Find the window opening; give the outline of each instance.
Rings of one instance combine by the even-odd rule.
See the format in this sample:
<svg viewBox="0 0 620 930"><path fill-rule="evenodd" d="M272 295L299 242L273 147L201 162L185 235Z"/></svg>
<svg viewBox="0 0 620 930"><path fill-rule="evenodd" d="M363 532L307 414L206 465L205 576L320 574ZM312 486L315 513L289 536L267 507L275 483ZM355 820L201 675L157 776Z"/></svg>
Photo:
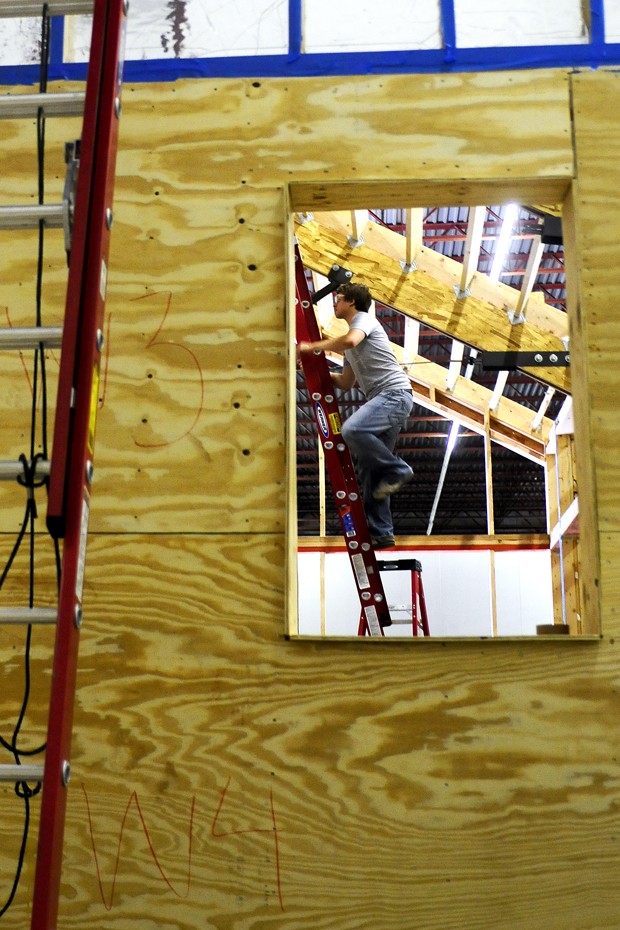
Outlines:
<svg viewBox="0 0 620 930"><path fill-rule="evenodd" d="M396 545L376 558L419 559L427 589L430 636L541 636L560 632L575 635L596 632L582 629L578 574L578 512L572 435L567 432L571 401L565 376L568 356L564 259L559 211L515 204L510 221L508 204L489 207L426 207L422 209L378 209L332 214L296 215L297 233L311 293L326 286L313 252L324 224L328 242L336 242L339 231L348 244L342 264L373 291L373 280L357 268L356 248L363 268L364 236L373 239L373 225L400 237L403 273L416 273L415 256L432 252L441 257L441 288L458 272L453 314L469 312L468 281L476 299L496 301L495 312L509 316L511 326L526 328L539 309L552 307L551 344L566 356L551 371L547 344L544 367L511 366L502 371L485 368L485 339L459 341L459 325L433 327L433 277L422 263L429 286L428 305L420 312L374 293L376 314L414 386L414 408L398 439L397 452L415 470L414 480L391 499ZM356 636L360 608L348 578L345 543L330 488L303 373L296 371L297 447L297 513L300 625L293 635ZM357 387L336 394L343 422L364 403L363 393ZM328 297L317 303L317 317L324 336L339 331ZM336 372L343 360L328 352L329 366ZM402 630L385 628L384 635L403 635ZM417 213L420 220L416 234L411 215ZM303 228L315 224L310 237ZM389 594L401 600L401 589ZM394 250L384 260L395 262Z"/></svg>

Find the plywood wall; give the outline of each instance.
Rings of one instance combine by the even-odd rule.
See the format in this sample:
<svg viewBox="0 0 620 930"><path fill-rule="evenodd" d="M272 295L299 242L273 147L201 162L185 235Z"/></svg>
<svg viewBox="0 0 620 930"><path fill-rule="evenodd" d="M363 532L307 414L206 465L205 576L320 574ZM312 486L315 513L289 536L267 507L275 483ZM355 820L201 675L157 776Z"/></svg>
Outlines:
<svg viewBox="0 0 620 930"><path fill-rule="evenodd" d="M617 462L617 326L618 130L614 122L620 98L617 74L534 73L281 80L206 80L125 88L107 321L108 348L100 411L74 746L59 927L172 930L317 927L446 930L616 930L620 905L617 868L619 786L617 668L620 539ZM600 643L524 642L420 643L414 648L386 642L306 643L285 640L286 570L286 210L289 192L300 209L314 196L328 205L377 180L392 205L407 183L450 183L450 197L468 198L494 179L507 194L533 184L539 194L567 192L577 174L571 197L581 301L573 335L586 338L575 367L589 376L578 395L581 436L589 437L581 465L591 494L589 533L595 558L588 590L591 604L601 601L604 637ZM20 810L9 788L0 794L3 843L0 877L6 887L13 865ZM2 641L2 720L13 719L20 633ZM26 927L33 872L28 867L5 927Z"/></svg>

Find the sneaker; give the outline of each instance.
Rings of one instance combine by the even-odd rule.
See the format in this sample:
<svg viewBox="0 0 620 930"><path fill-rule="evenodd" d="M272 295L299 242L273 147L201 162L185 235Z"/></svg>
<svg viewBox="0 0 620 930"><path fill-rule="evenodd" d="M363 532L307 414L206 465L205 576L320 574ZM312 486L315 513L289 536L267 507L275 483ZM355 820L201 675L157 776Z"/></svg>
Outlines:
<svg viewBox="0 0 620 930"><path fill-rule="evenodd" d="M386 480L381 481L375 489L373 493L373 499L380 500L395 493L413 478L413 472L411 469L408 473L390 481Z"/></svg>
<svg viewBox="0 0 620 930"><path fill-rule="evenodd" d="M392 547L395 545L395 540L393 536L384 536L374 538L376 537L371 538L371 542L374 549L380 550Z"/></svg>

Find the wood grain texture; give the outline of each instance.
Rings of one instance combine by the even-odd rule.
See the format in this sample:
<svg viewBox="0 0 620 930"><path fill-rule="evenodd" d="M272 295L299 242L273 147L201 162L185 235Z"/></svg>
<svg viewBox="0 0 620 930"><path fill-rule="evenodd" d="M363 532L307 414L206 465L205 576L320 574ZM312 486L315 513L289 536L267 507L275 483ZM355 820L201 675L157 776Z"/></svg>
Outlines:
<svg viewBox="0 0 620 930"><path fill-rule="evenodd" d="M284 597L280 571L283 543L270 536L97 536L90 542L86 620L83 632L61 926L83 926L85 910L98 927L127 927L139 918L189 928L199 912L203 927L276 922L285 927L327 924L346 930L354 919L364 927L377 916L397 928L413 910L422 926L437 930L457 921L464 928L501 925L507 907L524 927L541 920L554 927L552 902L568 895L610 928L620 900L614 877L618 764L614 757L616 655L612 647L478 642L409 650L368 640L345 644L283 642L280 622ZM586 859L578 895L559 866L594 845L598 851L593 863ZM159 862L172 887L165 883L146 841L145 824ZM192 802L192 861L188 888L188 856ZM532 918L523 915L520 902L526 895ZM102 889L98 886L93 844L97 852ZM582 927L576 914L567 926Z"/></svg>
<svg viewBox="0 0 620 930"><path fill-rule="evenodd" d="M77 709L59 927L82 930L86 922L102 930L247 930L258 927L462 930L617 930L620 905L617 864L620 769L618 762L619 533L589 524L601 549L601 571L588 596L601 597L604 637L600 642L420 642L418 647L367 639L350 642L294 642L284 639L287 600L285 519L284 402L286 387L286 288L291 276L284 245L287 184L389 182L395 177L447 178L454 187L514 174L565 190L573 175L568 77L563 71L505 74L264 80L205 80L125 88L108 310L109 362L99 415L91 540L88 547ZM616 286L609 254L593 240L594 215L607 197L612 218L618 146L605 147L617 78L599 72L576 76L579 186L574 205L580 254L575 273L581 294L586 369L615 356L617 345L595 340L599 297L611 310ZM615 521L616 437L602 379L592 382L592 417L582 389L581 428L596 441L594 487ZM15 862L14 836L21 818L11 789L2 788L0 873L4 887ZM15 632L2 640L2 722L14 720L20 641ZM32 874L29 864L14 907L3 919L6 930L26 927ZM37 640L37 696L45 690L44 642ZM53 584L47 575L41 596L50 598Z"/></svg>
<svg viewBox="0 0 620 930"><path fill-rule="evenodd" d="M610 754L614 739L604 719L613 709L613 691L601 674L614 675L614 656L603 659L596 648L574 651L546 645L525 655L498 644L410 651L284 644L277 621L283 599L279 576L280 545L267 538L95 539L90 551L90 617L82 650L76 769L80 781L71 794L70 832L77 840L69 846L63 922L70 927L84 920L80 901L90 900L89 912L101 927L127 924L146 911L188 928L198 907L204 926L254 921L350 927L351 914L377 914L396 927L414 909L422 926L438 929L457 919L464 928L481 924L481 898L494 918L526 894L537 920L553 918L550 900L566 893L566 875L556 865L597 841L599 871L615 861L614 797L619 771ZM107 913L97 894L79 758L86 751L90 762L82 779L93 809L93 827L108 904L123 810L135 789L163 864L178 893L185 894L190 800L196 798L192 877L186 898L179 899L164 883L149 854L134 801L124 832L114 905ZM582 904L595 903L587 888L606 889L600 919L609 921L618 898L615 885L586 863ZM275 809L283 911L278 905L270 797ZM583 758L601 774L594 797L592 776L583 771ZM266 833L218 837L214 834L256 829ZM389 887L396 880L399 901L390 903ZM228 784L219 822L213 827L217 807ZM442 891L441 913L428 901ZM101 693L101 674L115 685ZM463 892L445 897L446 884ZM159 602L148 597L155 586ZM575 735L574 719L584 724ZM596 667L598 685L589 679Z"/></svg>
<svg viewBox="0 0 620 930"><path fill-rule="evenodd" d="M617 412L620 401L620 385L617 375L620 358L618 351L620 332L617 311L617 262L614 246L620 226L618 216L620 200L617 183L620 173L615 158L620 132L615 120L609 121L609 102L618 99L620 83L615 72L605 72L598 81L592 81L586 73L574 77L575 99L576 151L579 165L575 196L576 226L577 241L575 245L582 279L579 307L575 316L582 334L586 357L576 361L584 367L588 380L587 394L580 398L581 404L589 408L592 433L582 439L593 457L599 522L602 530L620 532L620 476L617 452L619 433ZM603 130L609 143L602 149L596 142Z"/></svg>

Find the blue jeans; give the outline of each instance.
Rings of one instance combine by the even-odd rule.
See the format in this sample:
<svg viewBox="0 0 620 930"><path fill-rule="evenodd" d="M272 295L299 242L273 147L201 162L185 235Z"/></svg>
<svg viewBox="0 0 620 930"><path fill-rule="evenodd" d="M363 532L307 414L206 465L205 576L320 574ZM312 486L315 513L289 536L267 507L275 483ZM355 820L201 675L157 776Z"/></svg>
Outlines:
<svg viewBox="0 0 620 930"><path fill-rule="evenodd" d="M382 480L392 481L410 475L412 471L405 461L393 453L399 433L406 423L413 405L412 392L402 390L382 393L367 401L342 424L342 436L352 453L370 532L373 537L393 536L393 525L389 496L377 501L373 497L373 491Z"/></svg>

